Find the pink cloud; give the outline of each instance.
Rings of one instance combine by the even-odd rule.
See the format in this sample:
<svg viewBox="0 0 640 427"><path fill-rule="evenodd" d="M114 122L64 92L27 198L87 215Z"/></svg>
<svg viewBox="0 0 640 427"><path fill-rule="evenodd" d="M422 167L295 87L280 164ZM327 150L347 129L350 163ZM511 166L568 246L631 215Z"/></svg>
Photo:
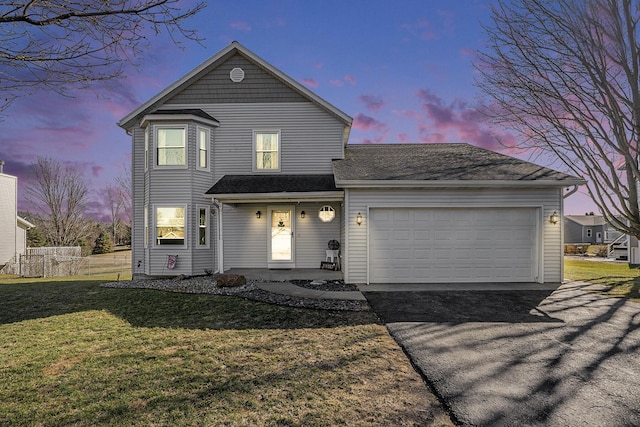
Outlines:
<svg viewBox="0 0 640 427"><path fill-rule="evenodd" d="M370 131L385 132L387 129L387 125L377 120L372 117L365 115L361 113L357 113L353 121L353 128L363 131Z"/></svg>
<svg viewBox="0 0 640 427"><path fill-rule="evenodd" d="M405 143L409 141L409 135L405 133L400 133L396 136L399 142Z"/></svg>
<svg viewBox="0 0 640 427"><path fill-rule="evenodd" d="M461 56L466 57L468 57L475 56L475 52L473 49L467 48L461 48L459 52Z"/></svg>
<svg viewBox="0 0 640 427"><path fill-rule="evenodd" d="M432 26L431 22L425 19L422 19L415 23L411 24L404 24L399 27L407 31L414 36L418 37L424 40L434 40L439 38Z"/></svg>
<svg viewBox="0 0 640 427"><path fill-rule="evenodd" d="M310 87L316 88L319 86L319 82L316 80L312 78L303 78L302 81L303 84Z"/></svg>
<svg viewBox="0 0 640 427"><path fill-rule="evenodd" d="M425 118L419 119L418 126L419 137L422 142L467 142L487 149L496 150L502 148L501 144L515 142L514 137L509 133L492 130L480 112L465 101L458 99L446 105L441 98L429 90L421 89L416 92L417 97L422 103L421 107Z"/></svg>
<svg viewBox="0 0 640 427"><path fill-rule="evenodd" d="M365 108L369 111L375 113L381 110L386 104L382 98L374 95L365 94L360 96L359 99L365 104Z"/></svg>
<svg viewBox="0 0 640 427"><path fill-rule="evenodd" d="M335 79L331 80L329 82L330 85L338 87L342 87L344 86L344 82L342 80L338 80Z"/></svg>
<svg viewBox="0 0 640 427"><path fill-rule="evenodd" d="M233 29L243 31L251 31L251 27L247 22L243 21L234 21L236 22L232 22L228 25Z"/></svg>
<svg viewBox="0 0 640 427"><path fill-rule="evenodd" d="M348 74L344 76L344 80L346 81L352 85L356 85L356 78L352 75Z"/></svg>
<svg viewBox="0 0 640 427"><path fill-rule="evenodd" d="M313 62L312 65L314 68L319 69L323 68L324 64L325 63L321 62L317 61L318 62Z"/></svg>
<svg viewBox="0 0 640 427"><path fill-rule="evenodd" d="M97 177L101 174L100 173L105 169L101 166L97 165L91 167L92 172L92 176Z"/></svg>

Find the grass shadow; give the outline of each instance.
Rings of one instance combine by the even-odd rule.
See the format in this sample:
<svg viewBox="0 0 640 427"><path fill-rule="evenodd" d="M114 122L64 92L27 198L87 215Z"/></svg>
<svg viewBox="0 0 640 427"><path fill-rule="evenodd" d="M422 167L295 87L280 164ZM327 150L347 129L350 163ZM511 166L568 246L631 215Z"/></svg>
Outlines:
<svg viewBox="0 0 640 427"><path fill-rule="evenodd" d="M10 323L91 310L105 310L135 326L142 327L154 327L200 329L278 329L319 328L378 323L376 316L369 312L353 312L327 311L293 308L252 301L237 297L197 294L182 294L153 290L100 288L101 280L67 280L63 281L38 281L0 285L0 324Z"/></svg>

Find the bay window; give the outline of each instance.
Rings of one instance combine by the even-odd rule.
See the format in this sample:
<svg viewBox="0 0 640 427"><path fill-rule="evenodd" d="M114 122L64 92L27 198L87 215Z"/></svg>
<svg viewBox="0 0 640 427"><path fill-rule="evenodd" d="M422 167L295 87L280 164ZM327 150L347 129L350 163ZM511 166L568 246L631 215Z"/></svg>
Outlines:
<svg viewBox="0 0 640 427"><path fill-rule="evenodd" d="M185 245L185 218L186 206L156 206L155 211L156 245Z"/></svg>
<svg viewBox="0 0 640 427"><path fill-rule="evenodd" d="M156 145L157 149L156 154L157 161L156 166L186 166L186 127L179 127L158 127L156 133Z"/></svg>

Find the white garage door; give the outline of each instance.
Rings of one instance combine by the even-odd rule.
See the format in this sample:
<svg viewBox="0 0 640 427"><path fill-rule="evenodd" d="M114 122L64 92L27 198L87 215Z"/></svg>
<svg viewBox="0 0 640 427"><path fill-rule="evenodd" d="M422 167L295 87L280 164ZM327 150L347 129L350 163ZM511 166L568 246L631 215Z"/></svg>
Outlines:
<svg viewBox="0 0 640 427"><path fill-rule="evenodd" d="M496 209L474 208L464 209L378 208L370 210L369 261L369 279L371 283L436 283L459 282L531 282L537 279L537 244L536 209L526 208L504 208Z"/></svg>

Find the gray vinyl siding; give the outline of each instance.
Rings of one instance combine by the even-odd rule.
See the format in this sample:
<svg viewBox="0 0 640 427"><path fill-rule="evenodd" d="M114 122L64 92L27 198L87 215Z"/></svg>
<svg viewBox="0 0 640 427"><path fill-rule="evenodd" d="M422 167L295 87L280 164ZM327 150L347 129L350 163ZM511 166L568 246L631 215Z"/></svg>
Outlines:
<svg viewBox="0 0 640 427"><path fill-rule="evenodd" d="M134 220L132 249L133 253L132 261L134 274L139 272L150 275L202 275L207 268L215 271L214 252L216 245L215 236L212 230L216 223L214 217L210 214L209 223L209 233L210 243L208 248L197 247L198 215L198 206L212 208L211 201L203 196L213 183L212 173L208 171L200 171L196 169L197 155L196 132L197 124L180 122L175 124L187 125L187 168L155 168L155 144L154 123L150 123L149 142L149 170L144 172L144 130L137 128L134 133L133 161L134 167ZM159 206L186 206L185 236L186 246L156 246L155 241L155 209ZM144 248L144 204L149 208L149 244L147 249ZM179 255L175 270L167 270L167 255ZM137 268L138 260L143 260L141 268ZM210 149L209 156L210 165L212 153ZM161 125L172 124L163 121ZM209 135L213 136L213 129Z"/></svg>
<svg viewBox="0 0 640 427"><path fill-rule="evenodd" d="M316 268L320 267L320 262L326 259L326 251L330 240L338 240L342 246L343 241L340 233L342 220L342 209L339 202L328 202L324 203L302 204L297 207L296 224L296 268ZM332 222L324 223L319 219L318 214L321 206L329 205L334 208L336 214L335 218ZM303 209L306 214L304 219L300 217L300 213Z"/></svg>
<svg viewBox="0 0 640 427"><path fill-rule="evenodd" d="M243 204L241 205L225 205L223 213L224 257L225 271L234 268L267 268L269 238L267 204ZM294 244L294 252L295 268L319 268L320 264L325 258L328 241L333 239L340 240L341 219L342 215L340 201L323 203L301 203L295 207ZM324 223L319 220L318 215L319 209L325 205L331 205L336 211L336 218L331 223ZM261 211L261 218L256 218L256 211ZM304 210L306 214L305 218L301 218L300 214ZM271 204L274 208L278 204Z"/></svg>
<svg viewBox="0 0 640 427"><path fill-rule="evenodd" d="M131 244L132 250L132 270L133 274L148 274L148 260L145 253L144 244L144 207L148 193L145 189L144 148L144 129L138 128L134 128L132 136L132 231L132 240Z"/></svg>
<svg viewBox="0 0 640 427"><path fill-rule="evenodd" d="M257 65L239 54L235 54L212 70L205 74L166 102L167 105L178 104L194 104L210 102L223 103L265 103L298 102L305 100L303 96ZM237 67L243 69L245 73L244 81L236 83L230 80L230 71Z"/></svg>
<svg viewBox="0 0 640 427"><path fill-rule="evenodd" d="M372 207L523 207L541 208L540 222L542 229L540 262L543 264L542 271L544 282L555 283L562 281L562 228L560 224L550 224L548 218L555 211L561 214L562 199L560 189L479 189L457 190L414 190L408 189L366 190L350 189L346 191L345 198L347 240L345 280L350 283L367 283L368 242L368 209ZM361 226L356 225L355 219L359 211L364 218Z"/></svg>
<svg viewBox="0 0 640 427"><path fill-rule="evenodd" d="M587 240L582 240L587 237L583 235L583 226L569 219L565 218L564 221L564 240L565 244L580 243L584 243L589 241Z"/></svg>
<svg viewBox="0 0 640 427"><path fill-rule="evenodd" d="M301 103L257 104L217 104L179 105L175 108L201 108L220 122L220 126L213 130L214 137L213 158L214 182L224 175L235 174L253 174L254 153L253 148L253 132L261 130L279 130L281 134L281 167L280 174L328 174L333 173L331 160L343 157L343 141L344 125L324 110L309 102Z"/></svg>
<svg viewBox="0 0 640 427"><path fill-rule="evenodd" d="M16 255L17 211L17 178L8 175L0 174L0 267L9 261Z"/></svg>

